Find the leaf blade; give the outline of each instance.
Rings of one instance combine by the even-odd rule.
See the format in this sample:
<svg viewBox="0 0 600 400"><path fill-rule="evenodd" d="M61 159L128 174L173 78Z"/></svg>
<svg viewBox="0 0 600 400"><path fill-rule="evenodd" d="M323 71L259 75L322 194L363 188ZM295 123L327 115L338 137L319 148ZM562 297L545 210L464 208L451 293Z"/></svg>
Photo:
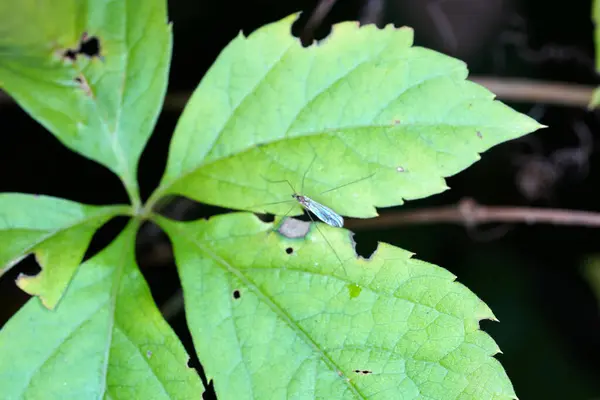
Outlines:
<svg viewBox="0 0 600 400"><path fill-rule="evenodd" d="M60 141L69 148L107 167L121 178L134 203L139 202L136 176L138 160L157 119L165 94L171 47L170 27L166 22L165 2L158 0L143 2L130 0L126 2L83 2L67 1L58 6L52 1L30 1L23 4L4 3L0 11L0 23L4 28L0 37L0 86ZM99 54L91 57L76 53L82 39L98 38ZM75 59L70 59L65 55L69 50Z"/></svg>
<svg viewBox="0 0 600 400"><path fill-rule="evenodd" d="M133 223L106 249L81 266L59 307L54 311L47 310L35 299L31 299L6 325L0 333L0 355L15 362L0 364L0 382L6 398L139 398L185 399L199 396L203 389L197 374L186 365L187 357L182 345L156 308L148 288L135 263L133 246L137 225Z"/></svg>
<svg viewBox="0 0 600 400"><path fill-rule="evenodd" d="M445 269L411 258L413 254L383 243L369 260L357 259L350 245L350 238L344 230L321 225L319 232L314 227L305 239L287 239L271 231L272 225L263 223L250 214L236 213L192 223L178 223L161 218L157 220L171 238L184 292L187 319L197 352L209 380L213 378L218 398L231 399L242 396L280 398L299 396L314 398L418 398L422 396L439 399L464 398L515 398L512 386L499 362L491 356L500 351L493 340L478 328L480 319L496 319L490 309ZM344 263L343 269L327 243L332 243Z"/></svg>
<svg viewBox="0 0 600 400"><path fill-rule="evenodd" d="M93 235L99 227L115 216L129 213L129 206L91 206L58 198L17 193L1 193L0 198L0 266L0 276L28 254L34 253L42 269L40 273L35 276L20 275L16 283L29 294L39 296L45 306L51 309L56 306L81 261Z"/></svg>
<svg viewBox="0 0 600 400"><path fill-rule="evenodd" d="M377 215L375 207L388 207L447 190L444 178L457 173L479 159L479 154L497 144L523 135L541 127L537 122L497 101L487 89L466 80L467 70L463 62L426 49L412 46L412 29L388 27L379 31L375 26L358 27L350 22L337 24L323 45L304 48L290 33L293 15L258 30L247 37L240 35L225 48L195 91L176 128L165 173L155 197L170 194L180 194L201 202L230 208L284 214L290 206L264 204L289 199L289 186L268 181L289 181L296 191L306 195L344 215L355 217L371 217ZM373 178L335 190L330 190L372 174ZM302 209L297 205L292 215L298 215ZM318 158L309 170L313 156Z"/></svg>

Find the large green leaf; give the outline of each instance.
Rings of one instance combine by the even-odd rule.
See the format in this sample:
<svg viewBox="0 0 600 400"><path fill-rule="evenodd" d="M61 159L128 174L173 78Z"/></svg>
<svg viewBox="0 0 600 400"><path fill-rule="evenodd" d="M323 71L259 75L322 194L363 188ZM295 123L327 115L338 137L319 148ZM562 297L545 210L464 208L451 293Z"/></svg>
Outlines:
<svg viewBox="0 0 600 400"><path fill-rule="evenodd" d="M138 159L154 126L165 94L171 50L171 36L166 14L165 0L89 1L67 0L58 2L49 0L25 0L16 2L6 1L0 3L0 88L4 89L29 113L68 147L108 167L121 178L134 202L138 201L136 174ZM81 39L98 38L100 55L91 57L79 53L73 60L65 55L66 50L77 51Z"/></svg>
<svg viewBox="0 0 600 400"><path fill-rule="evenodd" d="M241 34L226 47L195 91L178 124L171 144L166 172L152 201L165 194L181 194L202 202L231 208L284 213L289 210L290 204L265 206L267 202L290 200L291 188L283 180L289 181L296 190L332 207L341 214L357 217L376 216L375 208L402 204L404 199L422 198L447 189L443 178L457 173L479 159L479 154L497 144L523 135L541 127L538 123L497 101L487 89L466 80L467 68L463 62L424 48L412 47L413 31L407 28L397 29L391 26L381 30L372 25L360 27L351 21L337 24L323 44L305 48L289 33L294 15L259 29L246 38ZM347 186L323 194L340 185Z"/></svg>
<svg viewBox="0 0 600 400"><path fill-rule="evenodd" d="M55 311L46 310L36 298L30 300L6 325L0 333L0 383L3 399L200 399L203 389L197 373L187 366L187 356L182 345L156 308L148 288L135 263L133 246L137 225L131 224L111 245L80 267L63 300Z"/></svg>
<svg viewBox="0 0 600 400"><path fill-rule="evenodd" d="M381 399L503 399L516 398L512 386L499 362L492 357L499 349L493 340L479 329L479 321L485 318L494 319L491 310L467 288L454 281L455 277L444 269L412 258L410 252L382 243L370 259L359 258L353 251L349 231L314 224L306 238L289 239L272 230L272 225L260 222L255 216L245 213L233 213L191 223L174 222L158 217L158 222L168 233L172 241L184 291L186 316L196 349L208 378L213 380L218 399L343 399L358 398Z"/></svg>
<svg viewBox="0 0 600 400"><path fill-rule="evenodd" d="M40 296L44 305L49 308L55 307L80 263L95 231L108 220L116 215L129 213L129 206L92 206L57 198L16 193L1 193L0 198L0 276L31 252L35 254L42 271L36 276L20 276L17 281L18 285L29 294Z"/></svg>

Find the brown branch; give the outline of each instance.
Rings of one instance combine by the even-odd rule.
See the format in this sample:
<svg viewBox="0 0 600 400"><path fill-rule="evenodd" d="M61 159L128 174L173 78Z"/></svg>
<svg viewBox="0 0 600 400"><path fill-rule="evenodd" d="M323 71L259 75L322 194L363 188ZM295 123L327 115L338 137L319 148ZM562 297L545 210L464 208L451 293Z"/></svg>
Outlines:
<svg viewBox="0 0 600 400"><path fill-rule="evenodd" d="M494 77L474 76L468 79L485 87L497 96L500 100L533 103L539 103L578 107L587 107L590 102L594 88L593 86L562 82L540 81L530 80L522 78L508 78Z"/></svg>
<svg viewBox="0 0 600 400"><path fill-rule="evenodd" d="M521 78L512 78L477 76L473 76L468 79L485 87L496 95L499 100L508 101L514 101L530 103L540 103L583 108L587 107L592 96L593 91L596 87L589 85L583 85L564 82L538 81ZM168 95L163 108L167 111L181 111L190 97L190 93L186 92L173 93ZM14 102L11 98L0 90L0 105Z"/></svg>
<svg viewBox="0 0 600 400"><path fill-rule="evenodd" d="M600 213L580 211L576 210L550 209L527 207L485 206L477 204L474 200L467 198L452 206L410 211L386 213L377 218L371 219L348 219L345 226L352 230L372 230L406 225L448 223L458 223L470 227L486 223L525 223L529 225L543 223L547 224L592 227L600 227Z"/></svg>
<svg viewBox="0 0 600 400"><path fill-rule="evenodd" d="M498 99L504 101L512 101L530 103L540 103L574 107L586 108L591 100L592 94L595 87L590 85L583 85L563 82L538 81L519 78L512 78L473 76L468 79L485 87L497 96ZM175 93L168 96L165 103L165 110L176 111L181 110L186 103L189 97L189 93Z"/></svg>

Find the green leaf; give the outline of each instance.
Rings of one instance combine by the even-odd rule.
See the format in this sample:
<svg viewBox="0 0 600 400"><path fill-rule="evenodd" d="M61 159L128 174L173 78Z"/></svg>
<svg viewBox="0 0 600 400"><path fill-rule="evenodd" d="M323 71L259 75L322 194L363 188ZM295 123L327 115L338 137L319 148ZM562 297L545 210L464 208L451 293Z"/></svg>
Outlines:
<svg viewBox="0 0 600 400"><path fill-rule="evenodd" d="M166 15L166 5L164 0L92 1L74 1L27 0L16 2L1 2L0 7L0 88L4 89L29 113L69 148L108 167L122 179L134 203L139 202L136 174L138 160L155 123L165 95L171 50L171 34ZM99 44L99 55L91 57L77 53L81 41L96 37ZM77 57L73 60L65 55L67 50Z"/></svg>
<svg viewBox="0 0 600 400"><path fill-rule="evenodd" d="M358 258L351 247L349 231L314 224L306 238L289 239L272 230L273 226L259 221L253 214L233 213L191 223L173 222L157 216L157 221L170 235L184 291L186 316L195 347L208 379L213 379L218 399L261 398L279 399L290 398L348 399L353 398L386 399L516 399L512 386L499 362L492 357L499 349L493 340L478 327L481 319L495 319L490 309L464 286L454 281L455 277L444 269L412 258L410 252L382 243L369 259Z"/></svg>
<svg viewBox="0 0 600 400"><path fill-rule="evenodd" d="M427 49L413 46L413 30L406 28L396 29L391 25L382 30L372 25L360 27L352 21L336 24L323 44L305 48L290 34L293 16L266 26L245 37L241 34L226 47L201 82L184 111L174 133L165 174L152 200L166 194L181 194L201 202L232 208L283 214L289 210L290 204L264 205L291 199L288 180L295 190L331 207L341 214L356 217L372 217L377 215L375 208L401 205L404 200L426 197L447 189L444 179L464 169L480 158L478 154L495 145L536 130L543 126L493 99L494 95L481 86L465 80L468 70L463 62ZM302 213L297 205L293 215ZM341 185L345 187L324 193Z"/></svg>
<svg viewBox="0 0 600 400"><path fill-rule="evenodd" d="M37 299L31 299L6 325L0 333L0 359L7 361L0 363L0 384L4 399L182 399L200 399L203 387L195 371L187 367L187 354L174 333L157 310L147 286L135 263L133 247L137 225L131 223L111 245L80 267L63 300L55 311L46 310Z"/></svg>
<svg viewBox="0 0 600 400"><path fill-rule="evenodd" d="M95 231L112 217L129 212L129 206L114 206L106 207L92 206L57 198L16 193L1 193L0 198L0 276L30 253L34 253L39 264L43 268L37 276L19 276L17 283L26 293L39 296L45 306L51 309L55 307L80 263Z"/></svg>

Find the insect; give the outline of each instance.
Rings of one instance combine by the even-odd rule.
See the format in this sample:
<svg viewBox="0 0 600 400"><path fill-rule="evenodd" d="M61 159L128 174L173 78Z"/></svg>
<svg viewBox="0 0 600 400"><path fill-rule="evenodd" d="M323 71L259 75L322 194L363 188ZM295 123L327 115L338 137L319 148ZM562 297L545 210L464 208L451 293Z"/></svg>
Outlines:
<svg viewBox="0 0 600 400"><path fill-rule="evenodd" d="M290 182L286 180L276 181L270 180L263 176L264 179L271 183L287 183L292 191L291 197L295 200L306 210L308 215L312 222L315 222L311 214L315 215L321 221L333 227L339 228L343 227L344 223L343 217L328 207L296 191ZM345 270L344 264L335 250L327 238L320 229L317 223L315 226L329 246L344 269ZM374 173L370 175L322 192L321 194L336 190L351 184L353 184L372 177ZM316 159L316 154L302 177L301 188L302 193L306 177ZM270 203L265 205L279 204L289 202L287 201L279 201L281 202ZM285 217L292 210L293 206L284 216Z"/></svg>
<svg viewBox="0 0 600 400"><path fill-rule="evenodd" d="M322 221L331 226L341 228L344 222L343 217L338 214L331 209L317 202L306 196L295 193L291 196L298 201L304 208L312 213L316 216Z"/></svg>
<svg viewBox="0 0 600 400"><path fill-rule="evenodd" d="M277 181L270 180L263 176L264 179L271 183L287 183L290 187L292 191L292 198L296 200L305 210L309 211L308 216L314 221L310 215L311 213L323 222L331 226L339 228L343 227L344 221L343 217L328 207L308 197L297 192L289 181L285 180ZM373 174L322 192L322 194L356 183L369 178L375 174ZM304 173L301 184L301 191L303 191L306 177L318 155L315 154L308 168ZM280 202L270 203L264 205L271 205L285 203L288 201L284 201ZM286 215L292 210L290 209L285 215Z"/></svg>

